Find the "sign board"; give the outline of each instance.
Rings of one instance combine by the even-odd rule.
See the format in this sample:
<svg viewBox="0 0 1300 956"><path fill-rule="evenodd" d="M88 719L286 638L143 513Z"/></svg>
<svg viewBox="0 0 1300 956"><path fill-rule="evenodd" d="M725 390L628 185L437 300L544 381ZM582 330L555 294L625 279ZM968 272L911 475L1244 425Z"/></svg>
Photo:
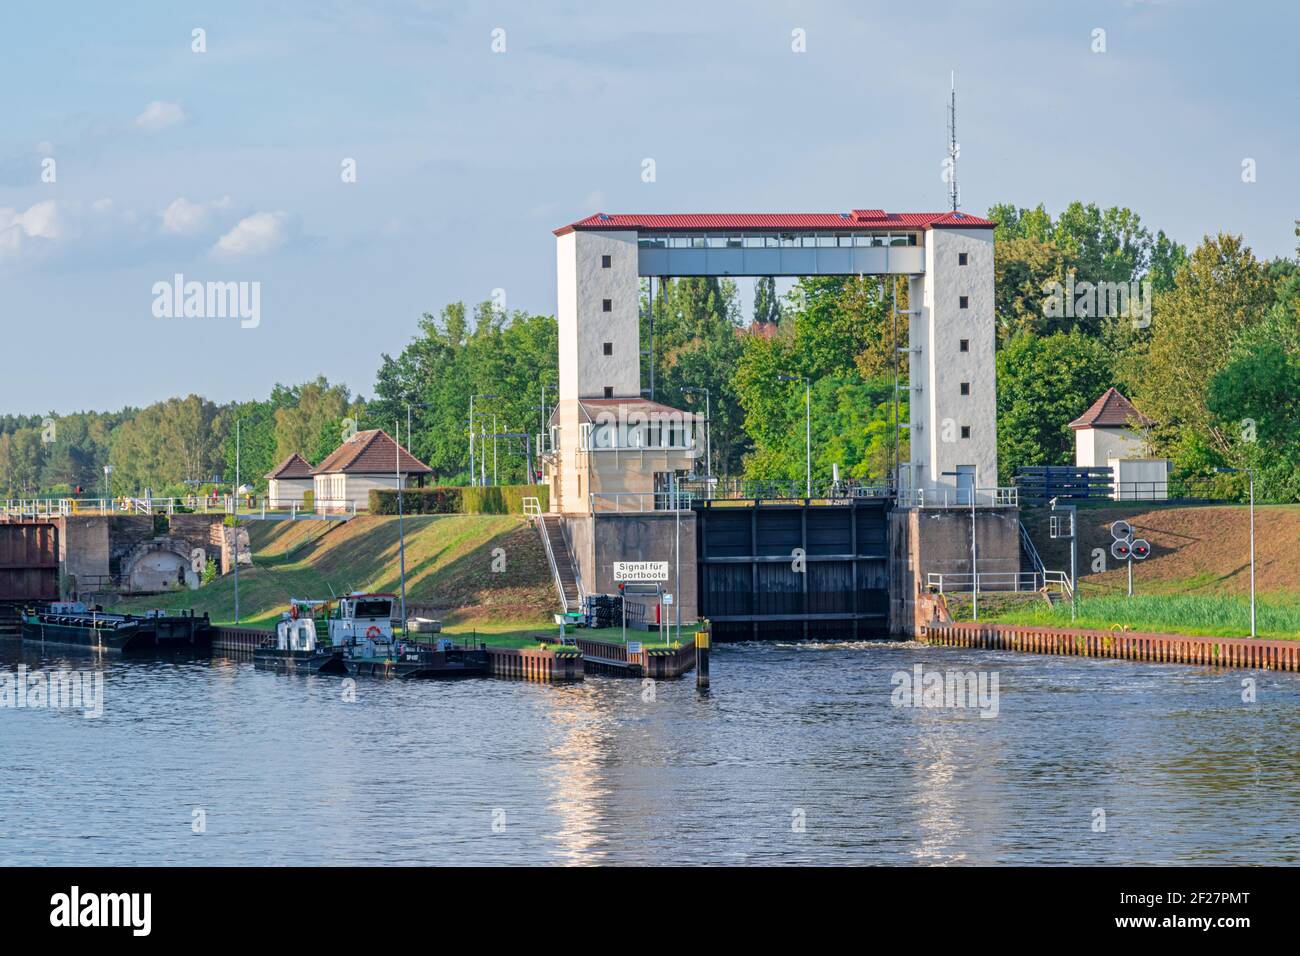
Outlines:
<svg viewBox="0 0 1300 956"><path fill-rule="evenodd" d="M626 645L627 653L630 655L642 653L642 642L630 641Z"/></svg>
<svg viewBox="0 0 1300 956"><path fill-rule="evenodd" d="M619 582L662 582L668 580L668 561L620 561L614 563L614 581Z"/></svg>
<svg viewBox="0 0 1300 956"><path fill-rule="evenodd" d="M671 606L673 603L673 595L670 593L666 593L662 595L662 604L666 606Z"/></svg>

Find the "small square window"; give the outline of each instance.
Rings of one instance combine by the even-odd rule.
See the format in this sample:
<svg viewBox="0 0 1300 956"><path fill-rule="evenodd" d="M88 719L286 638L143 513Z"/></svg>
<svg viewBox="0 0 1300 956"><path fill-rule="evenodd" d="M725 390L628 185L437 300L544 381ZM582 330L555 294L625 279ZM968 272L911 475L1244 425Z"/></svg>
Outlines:
<svg viewBox="0 0 1300 956"><path fill-rule="evenodd" d="M610 357L613 353L613 342L604 342L603 345L603 354Z"/></svg>
<svg viewBox="0 0 1300 956"><path fill-rule="evenodd" d="M612 260L611 255L602 255L601 260L601 266L606 269L611 268ZM964 263L964 258L965 254L962 254L963 258L963 265Z"/></svg>
<svg viewBox="0 0 1300 956"><path fill-rule="evenodd" d="M969 339L961 339L959 344L960 352L969 352Z"/></svg>
<svg viewBox="0 0 1300 956"><path fill-rule="evenodd" d="M604 398L613 398L613 386L604 386Z"/></svg>
<svg viewBox="0 0 1300 956"><path fill-rule="evenodd" d="M963 309L967 309L969 304L968 296L959 296L959 308Z"/></svg>
<svg viewBox="0 0 1300 956"><path fill-rule="evenodd" d="M961 382L960 385L960 394L965 396L970 394L970 382Z"/></svg>
<svg viewBox="0 0 1300 956"><path fill-rule="evenodd" d="M960 252L958 256L958 262L959 266L966 266L968 263L968 253L964 252Z"/></svg>
<svg viewBox="0 0 1300 956"><path fill-rule="evenodd" d="M970 439L970 426L961 426L961 439Z"/></svg>
<svg viewBox="0 0 1300 956"><path fill-rule="evenodd" d="M612 299L602 299L602 311L607 313L612 311Z"/></svg>

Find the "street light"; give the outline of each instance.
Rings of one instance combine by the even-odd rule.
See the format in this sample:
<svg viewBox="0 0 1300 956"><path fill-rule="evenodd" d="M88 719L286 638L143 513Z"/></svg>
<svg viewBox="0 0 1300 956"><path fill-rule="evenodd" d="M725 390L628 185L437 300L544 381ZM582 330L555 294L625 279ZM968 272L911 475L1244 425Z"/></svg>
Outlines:
<svg viewBox="0 0 1300 956"><path fill-rule="evenodd" d="M1254 639L1257 635L1256 626L1256 592L1255 569L1255 529L1254 506L1254 482L1253 469L1249 468L1241 469L1217 467L1215 472L1228 474L1244 472L1248 474L1249 484L1250 572L1250 637Z"/></svg>
<svg viewBox="0 0 1300 956"><path fill-rule="evenodd" d="M806 377L779 375L778 379L782 381L804 382L805 386L806 418L806 498L811 499L811 404L810 379Z"/></svg>
<svg viewBox="0 0 1300 956"><path fill-rule="evenodd" d="M977 561L976 532L976 490L978 482L978 465L976 465L972 481L971 492L971 516L972 520L971 533L972 596L972 610L973 620L978 621L978 584ZM942 471L941 475L959 478L962 473L955 471Z"/></svg>
<svg viewBox="0 0 1300 956"><path fill-rule="evenodd" d="M694 394L703 393L706 401L705 429L706 443L706 478L711 478L711 402L709 389L705 387L683 387L682 391L686 394Z"/></svg>
<svg viewBox="0 0 1300 956"><path fill-rule="evenodd" d="M471 394L469 405L470 454L470 467L471 487L477 484L475 462L474 431L474 402L476 398L481 399L495 399L499 397L495 394L481 394L477 395Z"/></svg>
<svg viewBox="0 0 1300 956"><path fill-rule="evenodd" d="M406 405L408 430L407 431L407 450L413 454L412 425L412 408L416 407L426 409L434 407L431 403L415 403L407 402ZM397 437L400 445L400 433Z"/></svg>

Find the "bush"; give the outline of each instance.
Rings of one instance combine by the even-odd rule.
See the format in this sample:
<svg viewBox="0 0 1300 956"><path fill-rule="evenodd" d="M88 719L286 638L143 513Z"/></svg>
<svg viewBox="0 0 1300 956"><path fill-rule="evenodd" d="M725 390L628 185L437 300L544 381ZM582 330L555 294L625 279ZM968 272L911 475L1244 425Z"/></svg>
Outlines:
<svg viewBox="0 0 1300 956"><path fill-rule="evenodd" d="M302 511L314 512L314 490L308 490L304 491L302 501Z"/></svg>
<svg viewBox="0 0 1300 956"><path fill-rule="evenodd" d="M438 487L405 489L403 493L403 513L408 514L523 514L523 498L538 497L543 512L547 510L549 502L549 490L547 486L519 485L515 486L468 487ZM397 495L394 490L372 489L369 494L369 508L371 515L397 515Z"/></svg>
<svg viewBox="0 0 1300 956"><path fill-rule="evenodd" d="M461 488L434 487L424 488L403 489L403 510L405 514L449 514L461 512ZM397 495L395 490L373 489L369 493L369 509L371 514L380 515L397 515Z"/></svg>

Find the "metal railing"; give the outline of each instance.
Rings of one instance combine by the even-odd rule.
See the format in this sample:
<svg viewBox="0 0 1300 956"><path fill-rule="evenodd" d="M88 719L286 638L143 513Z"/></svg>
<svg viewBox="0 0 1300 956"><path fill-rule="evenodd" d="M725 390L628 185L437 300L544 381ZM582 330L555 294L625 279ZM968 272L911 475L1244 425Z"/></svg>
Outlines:
<svg viewBox="0 0 1300 956"><path fill-rule="evenodd" d="M685 491L674 492L641 492L593 493L588 496L590 513L628 513L671 512L675 510L690 510L694 495Z"/></svg>
<svg viewBox="0 0 1300 956"><path fill-rule="evenodd" d="M1045 566L1024 523L1018 521L1020 541L1027 555L1029 556L1033 570L1040 574L1045 573Z"/></svg>
<svg viewBox="0 0 1300 956"><path fill-rule="evenodd" d="M890 485L881 483L862 483L853 479L843 479L839 481L817 481L812 483L811 494L806 480L757 480L737 478L696 479L682 481L683 493L689 493L699 500L814 500L861 498L887 498L893 496L894 490Z"/></svg>
<svg viewBox="0 0 1300 956"><path fill-rule="evenodd" d="M1063 571L1026 572L978 572L978 592L1006 592L1029 593L1056 590L1067 596L1072 595L1068 574ZM972 589L973 576L969 572L953 573L928 572L926 578L926 589L942 594L951 593L969 593Z"/></svg>
<svg viewBox="0 0 1300 956"><path fill-rule="evenodd" d="M571 608L558 567L558 562L552 546L545 517L540 512L532 518L541 536L552 579L560 598L561 609L565 614L581 612L583 605L583 593L580 575L572 567L577 595L576 607ZM560 525L560 535L564 537L563 527ZM569 546L566 539L565 546Z"/></svg>
<svg viewBox="0 0 1300 956"><path fill-rule="evenodd" d="M1014 487L956 488L939 486L934 488L909 489L898 492L897 503L899 507L930 508L971 508L973 494L975 507L1019 507L1018 489Z"/></svg>
<svg viewBox="0 0 1300 956"><path fill-rule="evenodd" d="M539 517L542 513L539 497L523 497L522 502L523 514L532 517Z"/></svg>

